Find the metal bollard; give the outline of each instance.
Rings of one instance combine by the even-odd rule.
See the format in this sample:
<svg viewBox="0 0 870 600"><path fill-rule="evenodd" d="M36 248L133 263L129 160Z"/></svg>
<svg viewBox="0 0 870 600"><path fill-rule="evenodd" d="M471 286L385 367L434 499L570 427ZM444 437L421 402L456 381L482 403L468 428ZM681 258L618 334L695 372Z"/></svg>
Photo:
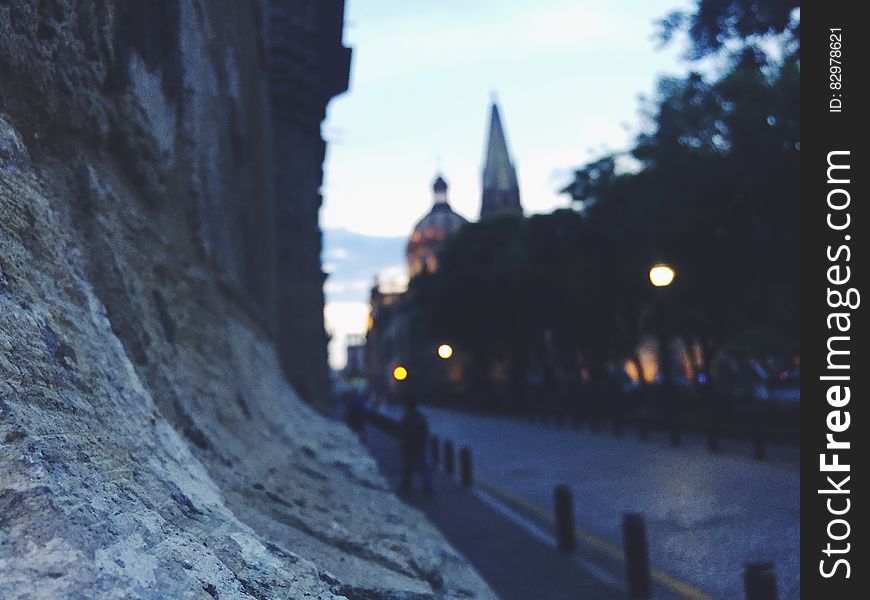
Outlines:
<svg viewBox="0 0 870 600"><path fill-rule="evenodd" d="M645 441L649 440L649 432L648 425L646 420L641 420L638 425L638 436L640 440Z"/></svg>
<svg viewBox="0 0 870 600"><path fill-rule="evenodd" d="M719 437L717 432L713 429L708 431L707 438L707 443L708 449L710 453L718 453L720 449L719 442Z"/></svg>
<svg viewBox="0 0 870 600"><path fill-rule="evenodd" d="M764 441L760 437L756 437L753 441L753 452L755 459L761 461L765 460L766 456L766 447Z"/></svg>
<svg viewBox="0 0 870 600"><path fill-rule="evenodd" d="M554 488L555 522L557 546L561 551L570 552L574 550L576 545L573 509L573 504L571 492L567 485L559 484Z"/></svg>
<svg viewBox="0 0 870 600"><path fill-rule="evenodd" d="M431 452L433 464L438 465L440 462L440 449L439 440L437 436L433 435L430 440L431 448Z"/></svg>
<svg viewBox="0 0 870 600"><path fill-rule="evenodd" d="M778 598L774 568L773 563L749 563L745 565L744 574L745 596L746 600L777 600Z"/></svg>
<svg viewBox="0 0 870 600"><path fill-rule="evenodd" d="M455 471L455 465L454 448L453 444L450 440L444 441L443 450L443 464L445 473L452 475Z"/></svg>
<svg viewBox="0 0 870 600"><path fill-rule="evenodd" d="M650 574L647 539L645 525L642 515L638 513L626 513L623 517L623 537L627 583L629 596L633 598L649 598L651 594Z"/></svg>
<svg viewBox="0 0 870 600"><path fill-rule="evenodd" d="M677 426L673 426L671 430L670 437L670 445L673 447L679 447L681 443L681 432Z"/></svg>
<svg viewBox="0 0 870 600"><path fill-rule="evenodd" d="M473 476L471 454L470 449L464 446L459 449L460 477L462 485L467 487L471 485L473 481Z"/></svg>

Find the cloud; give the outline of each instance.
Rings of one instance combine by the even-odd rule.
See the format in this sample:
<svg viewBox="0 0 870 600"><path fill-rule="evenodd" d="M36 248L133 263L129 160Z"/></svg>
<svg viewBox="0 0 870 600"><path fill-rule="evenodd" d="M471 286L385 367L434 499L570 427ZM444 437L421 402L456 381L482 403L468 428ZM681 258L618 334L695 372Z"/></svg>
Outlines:
<svg viewBox="0 0 870 600"><path fill-rule="evenodd" d="M401 268L404 263L404 248L407 240L406 235L390 237L356 233L343 228L331 228L327 226L323 233L323 256L327 258L330 268L328 281L329 289L338 292L351 289L358 291L370 288L376 275L383 270L393 268Z"/></svg>
<svg viewBox="0 0 870 600"><path fill-rule="evenodd" d="M324 258L334 261L339 261L348 258L349 254L348 250L343 247L334 247L327 250Z"/></svg>
<svg viewBox="0 0 870 600"><path fill-rule="evenodd" d="M347 294L351 292L360 292L366 296L374 283L368 278L364 279L345 281L334 281L328 280L324 285L324 291L327 296L331 296L343 294Z"/></svg>

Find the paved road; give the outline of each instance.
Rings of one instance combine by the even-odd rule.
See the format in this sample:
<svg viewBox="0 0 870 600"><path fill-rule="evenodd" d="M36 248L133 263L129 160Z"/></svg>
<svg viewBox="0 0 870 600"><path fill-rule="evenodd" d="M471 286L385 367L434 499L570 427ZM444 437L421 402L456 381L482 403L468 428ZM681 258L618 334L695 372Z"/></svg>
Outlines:
<svg viewBox="0 0 870 600"><path fill-rule="evenodd" d="M760 463L747 456L713 456L696 447L673 449L664 444L569 430L554 430L510 420L426 408L433 434L471 448L478 478L544 514L551 511L553 485L566 482L573 489L577 524L588 532L588 540L607 549L621 547L621 519L624 512L642 512L646 517L653 567L718 599L729 600L743 598L742 572L745 561L775 561L781 600L799 599L799 475L797 463Z"/></svg>

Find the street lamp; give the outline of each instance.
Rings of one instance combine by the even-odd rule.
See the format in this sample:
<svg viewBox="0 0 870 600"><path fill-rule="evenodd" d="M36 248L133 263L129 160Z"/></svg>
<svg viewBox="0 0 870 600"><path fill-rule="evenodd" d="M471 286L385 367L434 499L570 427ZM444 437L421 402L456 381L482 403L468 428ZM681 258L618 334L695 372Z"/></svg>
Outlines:
<svg viewBox="0 0 870 600"><path fill-rule="evenodd" d="M649 278L654 287L667 287L672 283L675 277L676 273L674 269L668 265L663 263L658 263L651 268L649 272Z"/></svg>
<svg viewBox="0 0 870 600"><path fill-rule="evenodd" d="M665 288L671 285L675 278L676 272L672 267L665 263L660 262L653 265L649 272L649 278L652 285L658 288ZM662 376L662 382L665 389L669 388L670 382L671 360L669 344L670 335L666 332L663 333L659 351L658 369ZM653 301L653 303L662 296L659 293Z"/></svg>
<svg viewBox="0 0 870 600"><path fill-rule="evenodd" d="M453 354L453 349L450 345L445 343L440 345L437 350L438 356L442 359L449 359Z"/></svg>
<svg viewBox="0 0 870 600"><path fill-rule="evenodd" d="M394 367L392 374L394 379L399 382L404 381L408 375L408 371L403 365L398 365Z"/></svg>

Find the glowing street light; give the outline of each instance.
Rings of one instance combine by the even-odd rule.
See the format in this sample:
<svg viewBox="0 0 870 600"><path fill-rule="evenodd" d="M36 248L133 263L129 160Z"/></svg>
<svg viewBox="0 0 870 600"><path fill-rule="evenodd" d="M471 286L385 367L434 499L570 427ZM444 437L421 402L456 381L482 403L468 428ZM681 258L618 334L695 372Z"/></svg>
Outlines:
<svg viewBox="0 0 870 600"><path fill-rule="evenodd" d="M453 348L448 344L441 344L437 350L438 356L442 359L449 359L453 354Z"/></svg>
<svg viewBox="0 0 870 600"><path fill-rule="evenodd" d="M670 285L674 280L676 273L673 268L668 265L660 262L652 267L649 272L649 278L654 287L665 287Z"/></svg>
<svg viewBox="0 0 870 600"><path fill-rule="evenodd" d="M666 287L672 284L676 274L674 269L670 266L664 263L657 263L649 270L649 278L653 286L660 288ZM661 343L663 351L658 353L659 357L658 365L656 370L662 374L662 383L665 389L670 389L670 376L671 372L670 365L670 350L668 346L669 337L666 333ZM661 294L656 294L657 298L661 298Z"/></svg>
<svg viewBox="0 0 870 600"><path fill-rule="evenodd" d="M398 365L394 367L392 374L394 379L399 382L403 381L407 378L408 374L407 370L403 365Z"/></svg>

